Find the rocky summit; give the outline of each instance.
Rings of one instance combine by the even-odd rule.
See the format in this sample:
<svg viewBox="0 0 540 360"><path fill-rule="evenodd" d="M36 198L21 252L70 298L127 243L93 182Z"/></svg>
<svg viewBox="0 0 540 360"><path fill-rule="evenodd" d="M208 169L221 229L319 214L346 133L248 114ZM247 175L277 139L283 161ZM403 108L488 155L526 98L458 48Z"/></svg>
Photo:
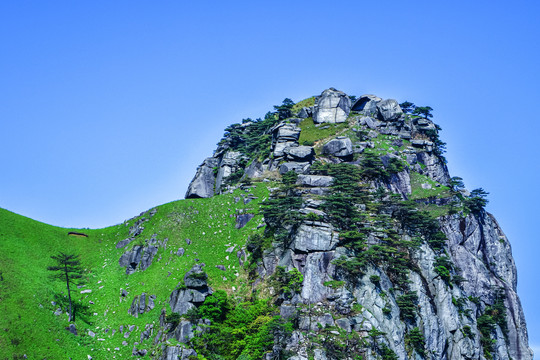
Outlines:
<svg viewBox="0 0 540 360"><path fill-rule="evenodd" d="M492 214L485 211L488 193L481 189L466 190L463 179L448 173L439 126L432 121L432 108L370 95L353 96L332 88L297 103L287 98L264 116L228 126L214 153L200 164L183 200L158 206L118 225L103 229L70 231L35 222L4 210L0 211L1 249L9 261L0 264L0 305L2 311L0 342L4 358L54 358L101 359L143 357L154 359L290 359L299 360L364 359L525 360L533 358L522 308L516 291L517 275L509 241ZM82 277L66 289L66 282L55 282L46 275L51 259L59 250L80 255Z"/></svg>

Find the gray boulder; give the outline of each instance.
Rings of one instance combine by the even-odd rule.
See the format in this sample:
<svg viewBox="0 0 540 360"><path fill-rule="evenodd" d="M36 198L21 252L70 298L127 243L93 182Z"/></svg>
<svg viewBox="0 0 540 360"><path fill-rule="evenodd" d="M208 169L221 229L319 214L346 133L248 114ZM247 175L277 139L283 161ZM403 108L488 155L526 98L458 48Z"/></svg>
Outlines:
<svg viewBox="0 0 540 360"><path fill-rule="evenodd" d="M235 228L238 229L243 228L254 216L254 214L246 213L248 214L240 214L236 216L236 223Z"/></svg>
<svg viewBox="0 0 540 360"><path fill-rule="evenodd" d="M132 250L124 253L119 260L119 265L126 268L126 274L131 274L135 272L137 266L141 260L142 257L143 247L139 245L135 245Z"/></svg>
<svg viewBox="0 0 540 360"><path fill-rule="evenodd" d="M136 239L133 237L131 237L120 241L116 244L116 248L119 249L124 247Z"/></svg>
<svg viewBox="0 0 540 360"><path fill-rule="evenodd" d="M206 159L198 168L195 176L189 185L186 193L185 198L206 198L210 197L214 195L214 189L215 181L214 168L218 166L218 159L211 157Z"/></svg>
<svg viewBox="0 0 540 360"><path fill-rule="evenodd" d="M327 143L323 145L322 153L326 155L330 155L338 157L347 157L353 154L353 149L351 140L347 137L342 137L340 136L335 139L331 140Z"/></svg>
<svg viewBox="0 0 540 360"><path fill-rule="evenodd" d="M330 88L322 92L321 96L318 99L313 111L313 119L315 123L338 123L345 122L351 110L351 99L343 92L339 91L334 88Z"/></svg>
<svg viewBox="0 0 540 360"><path fill-rule="evenodd" d="M397 101L393 99L387 99L377 103L378 114L380 119L384 121L395 121L399 119L403 112L399 105Z"/></svg>
<svg viewBox="0 0 540 360"><path fill-rule="evenodd" d="M161 360L186 360L192 357L196 357L197 353L192 349L186 348L185 345L177 345L175 346L166 346L162 354Z"/></svg>
<svg viewBox="0 0 540 360"><path fill-rule="evenodd" d="M375 114L377 111L377 103L381 101L382 99L374 95L370 94L366 94L359 97L353 105L351 110L354 111L362 112L365 114Z"/></svg>
<svg viewBox="0 0 540 360"><path fill-rule="evenodd" d="M330 186L333 180L333 177L329 176L313 175L299 175L297 180L297 184L305 186L316 187L326 187Z"/></svg>
<svg viewBox="0 0 540 360"><path fill-rule="evenodd" d="M197 305L202 303L208 295L212 293L208 287L197 289L177 289L172 292L169 298L169 303L172 312L178 313L182 315L186 313Z"/></svg>
<svg viewBox="0 0 540 360"><path fill-rule="evenodd" d="M182 256L183 256L185 252L184 248L179 248L176 253L176 255L181 257Z"/></svg>
<svg viewBox="0 0 540 360"><path fill-rule="evenodd" d="M376 120L369 116L364 116L359 119L358 122L359 125L365 125L369 128L373 130L374 130L382 123L377 120Z"/></svg>
<svg viewBox="0 0 540 360"><path fill-rule="evenodd" d="M184 283L186 287L192 289L196 289L205 288L207 285L207 280L208 276L202 269L202 265L195 265L184 275Z"/></svg>
<svg viewBox="0 0 540 360"><path fill-rule="evenodd" d="M157 246L151 246L143 247L139 245L135 245L133 249L124 253L119 260L119 265L126 268L126 274L131 274L135 272L139 264L141 271L146 270L151 264L154 257L158 250Z"/></svg>
<svg viewBox="0 0 540 360"><path fill-rule="evenodd" d="M191 309L196 306L190 301L193 299L192 291L184 289L175 289L171 294L169 298L169 303L172 312L177 313L181 315L185 314Z"/></svg>
<svg viewBox="0 0 540 360"><path fill-rule="evenodd" d="M272 135L272 149L274 157L278 158L285 155L284 151L286 148L298 146L298 140L300 135L301 129L294 124L283 122L281 122L271 129Z"/></svg>
<svg viewBox="0 0 540 360"><path fill-rule="evenodd" d="M182 320L176 327L172 335L176 340L183 343L187 343L194 335L193 329L193 325L190 321L184 320Z"/></svg>
<svg viewBox="0 0 540 360"><path fill-rule="evenodd" d="M280 306L280 316L285 320L289 320L287 319L293 318L297 315L297 311L295 306L293 305L287 305L285 304Z"/></svg>
<svg viewBox="0 0 540 360"><path fill-rule="evenodd" d="M304 173L309 169L310 163L308 162L288 162L281 164L279 168L279 173L283 175L289 171L294 171L300 174Z"/></svg>
<svg viewBox="0 0 540 360"><path fill-rule="evenodd" d="M150 311L155 307L155 302L156 296L154 295L147 296L147 293L143 293L139 296L135 296L130 307L128 311L129 314L135 317L139 317L139 314L143 314Z"/></svg>
<svg viewBox="0 0 540 360"><path fill-rule="evenodd" d="M297 115L298 117L303 119L305 118L312 117L313 113L313 106L309 107L303 107L299 112Z"/></svg>
<svg viewBox="0 0 540 360"><path fill-rule="evenodd" d="M136 356L141 357L146 355L147 354L147 350L145 349L138 349L134 347L132 351L132 356Z"/></svg>
<svg viewBox="0 0 540 360"><path fill-rule="evenodd" d="M257 178L262 176L264 172L267 168L267 165L264 165L260 162L255 159L250 164L245 170L245 175L250 178Z"/></svg>
<svg viewBox="0 0 540 360"><path fill-rule="evenodd" d="M144 252L140 263L140 270L143 271L145 270L151 265L152 261L158 250L158 247L154 246L149 246L144 248Z"/></svg>
<svg viewBox="0 0 540 360"><path fill-rule="evenodd" d="M234 173L239 170L239 163L246 157L242 153L235 151L227 151L223 156L219 164L215 185L216 192L219 192L223 184L228 177Z"/></svg>
<svg viewBox="0 0 540 360"><path fill-rule="evenodd" d="M315 156L315 152L313 148L309 146L299 146L295 147L290 147L283 149L286 156L287 160L298 162L310 162L313 158Z"/></svg>

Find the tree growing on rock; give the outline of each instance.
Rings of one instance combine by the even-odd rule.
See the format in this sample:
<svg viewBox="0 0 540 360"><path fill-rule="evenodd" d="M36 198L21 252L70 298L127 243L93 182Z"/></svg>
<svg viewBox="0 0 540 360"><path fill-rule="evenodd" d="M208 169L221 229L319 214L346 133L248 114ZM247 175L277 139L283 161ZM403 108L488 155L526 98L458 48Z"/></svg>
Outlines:
<svg viewBox="0 0 540 360"><path fill-rule="evenodd" d="M82 276L83 271L79 259L79 255L71 254L67 254L60 252L57 255L50 256L56 263L56 265L47 267L46 269L55 273L51 275L55 279L61 280L66 282L69 302L69 321L75 321L75 313L74 315L70 291L70 284L76 283Z"/></svg>
<svg viewBox="0 0 540 360"><path fill-rule="evenodd" d="M286 97L283 101L282 105L276 106L274 106L274 108L277 112L279 117L279 120L282 120L288 118L292 116L292 108L295 104L291 99L287 98Z"/></svg>
<svg viewBox="0 0 540 360"><path fill-rule="evenodd" d="M434 109L429 106L421 106L423 107L417 106L419 107L414 108L413 113L414 115L418 115L421 116L426 119L431 118L434 116L430 113Z"/></svg>
<svg viewBox="0 0 540 360"><path fill-rule="evenodd" d="M412 114L416 107L412 102L406 101L400 104L399 103L400 107L405 114Z"/></svg>

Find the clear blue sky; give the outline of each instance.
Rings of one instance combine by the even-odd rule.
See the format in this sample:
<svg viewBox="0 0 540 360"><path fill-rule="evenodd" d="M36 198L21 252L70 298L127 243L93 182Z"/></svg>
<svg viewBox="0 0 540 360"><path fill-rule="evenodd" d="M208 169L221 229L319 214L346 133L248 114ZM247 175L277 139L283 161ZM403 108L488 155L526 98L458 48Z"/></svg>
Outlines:
<svg viewBox="0 0 540 360"><path fill-rule="evenodd" d="M490 192L488 210L494 213L511 241L519 273L519 290L528 322L531 347L540 352L539 267L540 242L538 232L540 193L539 187L540 81L540 4L536 1L342 1L338 3L314 1L229 2L145 1L1 1L0 6L0 164L0 207L59 226L101 227L118 223L158 204L182 198L198 164L211 153L227 125L247 117L260 117L286 97L298 101L332 86L354 95L368 93L434 107L435 121L442 126L451 173L463 177L469 190L480 186Z"/></svg>

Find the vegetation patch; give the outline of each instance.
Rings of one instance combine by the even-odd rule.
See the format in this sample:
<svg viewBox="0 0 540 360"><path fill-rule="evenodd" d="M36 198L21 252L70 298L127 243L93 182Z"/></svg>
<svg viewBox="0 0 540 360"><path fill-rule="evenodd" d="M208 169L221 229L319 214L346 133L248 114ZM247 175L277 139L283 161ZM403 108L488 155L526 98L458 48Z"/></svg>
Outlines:
<svg viewBox="0 0 540 360"><path fill-rule="evenodd" d="M337 135L349 127L349 123L347 122L340 123L334 124L315 124L310 116L309 118L303 120L300 124L301 131L299 141L299 145L312 144L308 146L311 146L315 145L315 151L319 152L323 144L332 137Z"/></svg>
<svg viewBox="0 0 540 360"><path fill-rule="evenodd" d="M413 171L410 174L411 188L411 192L410 199L413 200L431 198L446 198L451 196L450 188L442 185L426 176Z"/></svg>

